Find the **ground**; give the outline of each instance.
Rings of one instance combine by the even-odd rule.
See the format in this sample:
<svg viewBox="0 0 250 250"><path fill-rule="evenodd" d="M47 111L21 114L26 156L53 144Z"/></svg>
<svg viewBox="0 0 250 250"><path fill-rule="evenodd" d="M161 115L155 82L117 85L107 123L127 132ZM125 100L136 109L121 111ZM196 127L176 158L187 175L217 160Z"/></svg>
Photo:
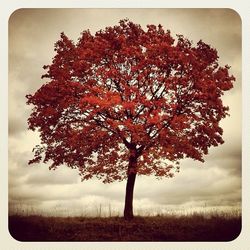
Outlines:
<svg viewBox="0 0 250 250"><path fill-rule="evenodd" d="M186 216L172 216L136 217L131 221L126 221L120 217L97 218L79 217L62 217L28 216L14 215L9 217L9 230L12 237L19 241L230 241L235 239L240 234L241 228L241 216L226 216L218 215L206 216L198 214L193 214Z"/></svg>

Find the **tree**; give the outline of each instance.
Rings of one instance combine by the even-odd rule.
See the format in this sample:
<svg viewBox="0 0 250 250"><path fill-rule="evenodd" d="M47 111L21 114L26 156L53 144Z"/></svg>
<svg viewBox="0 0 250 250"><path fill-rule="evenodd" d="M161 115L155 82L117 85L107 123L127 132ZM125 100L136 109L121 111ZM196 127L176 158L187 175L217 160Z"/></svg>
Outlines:
<svg viewBox="0 0 250 250"><path fill-rule="evenodd" d="M55 45L55 54L52 64L43 67L48 71L42 77L49 78L48 82L43 85L32 95L27 95L27 103L35 105L28 120L29 129L39 131L41 143L34 148L34 158L28 163L51 162L50 169L55 169L60 165L65 164L69 167L78 169L83 181L95 176L105 182L121 181L127 178L124 215L125 219L133 219L133 192L136 175L154 175L158 177L173 177L174 170L179 171L179 159L190 158L203 162L209 148L223 143L222 135L223 131L219 124L220 120L228 115L228 107L223 106L221 98L224 92L232 88L235 78L229 74L229 66L219 67L217 51L209 45L200 40L195 46L182 35L177 35L176 41L171 35L169 30L165 31L162 26L148 25L146 31L139 25L133 23L128 20L121 20L118 25L101 30L92 35L88 30L84 31L75 45L63 32L59 41Z"/></svg>

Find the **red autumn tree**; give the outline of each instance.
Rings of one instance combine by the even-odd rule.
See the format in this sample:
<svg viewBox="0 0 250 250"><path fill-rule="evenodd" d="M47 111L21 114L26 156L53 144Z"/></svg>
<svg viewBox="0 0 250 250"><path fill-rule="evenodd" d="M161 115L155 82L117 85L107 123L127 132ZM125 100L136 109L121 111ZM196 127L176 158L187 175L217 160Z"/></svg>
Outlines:
<svg viewBox="0 0 250 250"><path fill-rule="evenodd" d="M219 121L227 115L228 107L223 106L222 99L223 92L232 88L235 78L229 75L228 66L222 67L218 66L218 58L217 51L200 40L195 47L190 41L178 34L176 40L172 37L169 30L165 31L161 25L148 25L146 31L138 25L126 20L121 20L117 26L107 28L99 31L94 35L85 30L76 45L63 32L60 39L55 45L56 54L51 65L43 66L48 71L43 77L50 79L34 95L27 95L27 103L34 105L28 124L30 129L39 131L42 145L37 145L34 149L34 159L28 163L41 162L51 162L50 169L54 169L63 164L78 169L83 180L87 180L95 176L106 182L120 181L127 179L124 216L127 220L133 218L133 192L136 175L154 175L158 177L173 177L173 169L178 170L179 159L190 158L201 162L209 147L223 144L222 132Z"/></svg>

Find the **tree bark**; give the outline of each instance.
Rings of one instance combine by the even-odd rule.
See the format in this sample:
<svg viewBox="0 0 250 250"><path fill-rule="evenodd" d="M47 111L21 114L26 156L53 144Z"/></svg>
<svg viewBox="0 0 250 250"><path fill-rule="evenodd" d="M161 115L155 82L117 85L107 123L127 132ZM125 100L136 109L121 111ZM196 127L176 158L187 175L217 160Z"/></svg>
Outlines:
<svg viewBox="0 0 250 250"><path fill-rule="evenodd" d="M133 195L134 187L136 176L136 163L137 159L135 157L131 157L129 161L128 172L127 182L126 187L125 204L124 213L124 218L125 220L129 220L133 219L134 215L133 214Z"/></svg>

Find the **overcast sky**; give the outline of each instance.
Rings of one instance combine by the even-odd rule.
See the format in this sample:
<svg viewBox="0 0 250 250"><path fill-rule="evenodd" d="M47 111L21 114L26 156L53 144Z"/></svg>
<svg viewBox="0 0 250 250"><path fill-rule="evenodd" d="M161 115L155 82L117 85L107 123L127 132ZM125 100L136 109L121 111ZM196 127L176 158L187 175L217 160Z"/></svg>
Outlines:
<svg viewBox="0 0 250 250"><path fill-rule="evenodd" d="M211 207L240 206L241 200L241 20L237 13L229 9L21 9L13 13L9 21L9 201L11 209L25 206L30 209L45 211L51 213L72 215L77 213L88 214L92 211L95 213L102 205L102 214L111 207L112 213L122 213L126 181L109 184L104 184L97 180L92 180L81 182L77 171L63 166L55 171L49 171L48 166L44 164L28 166L27 161L33 158L32 149L39 141L38 134L27 130L27 119L31 111L31 107L26 105L25 95L35 92L46 80L42 80L41 76L44 72L42 65L50 64L54 54L54 44L59 38L62 31L71 39L77 41L82 31L88 29L94 34L98 30L118 24L119 20L127 18L145 28L147 24L162 24L165 29L170 29L172 35L181 34L196 43L201 39L219 51L219 62L223 67L226 63L231 66L230 73L236 77L235 87L223 96L224 103L230 107L230 115L221 124L224 130L224 137L225 143L221 146L211 149L203 164L192 160L182 160L180 172L172 179L157 180L153 177L140 177L136 179L134 198L135 213L161 212L165 209Z"/></svg>

